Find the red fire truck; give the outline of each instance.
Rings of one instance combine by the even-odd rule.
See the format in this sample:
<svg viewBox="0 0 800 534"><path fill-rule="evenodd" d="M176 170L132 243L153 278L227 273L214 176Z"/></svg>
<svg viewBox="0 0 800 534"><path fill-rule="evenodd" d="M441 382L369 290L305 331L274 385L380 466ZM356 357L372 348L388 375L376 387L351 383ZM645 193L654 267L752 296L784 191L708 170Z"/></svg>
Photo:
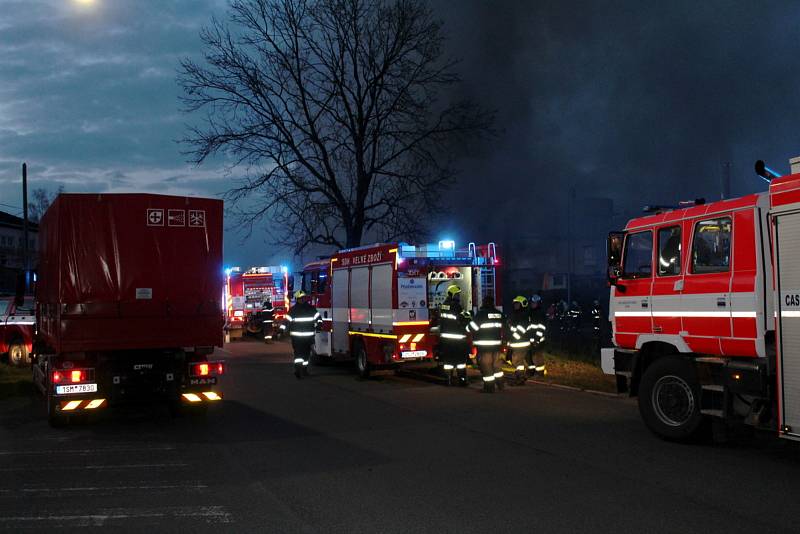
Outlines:
<svg viewBox="0 0 800 534"><path fill-rule="evenodd" d="M772 176L768 192L705 204L699 201L674 208L656 208L651 214L629 221L624 232L609 234L610 317L615 347L601 351L604 371L617 377L618 389L638 396L640 412L649 429L668 439L692 438L712 417L729 424L742 423L776 430L781 437L800 440L800 165L793 165L794 174L784 177Z"/></svg>
<svg viewBox="0 0 800 534"><path fill-rule="evenodd" d="M239 267L233 267L226 270L227 276L224 299L227 309L227 328L231 338L239 338L246 332L251 335L260 334L263 330L264 325L260 317L265 301L270 300L274 308L274 320L280 322L288 309L292 278L286 266L269 266L265 267L252 267L243 273Z"/></svg>
<svg viewBox="0 0 800 534"><path fill-rule="evenodd" d="M34 296L26 296L21 305L17 305L13 296L2 296L0 300L0 354L7 354L9 365L21 366L30 364L30 357L35 323Z"/></svg>
<svg viewBox="0 0 800 534"><path fill-rule="evenodd" d="M438 338L435 332L438 305L445 299L447 288L455 283L462 289L462 301L466 309L477 307L485 295L493 296L497 305L501 306L499 257L494 243L480 246L470 243L467 248L457 249L453 241L442 241L436 244L418 246L402 243L378 244L340 251L329 259L308 264L303 270L302 287L322 314L324 327L315 340L314 359L355 359L357 370L361 376L368 376L372 369L395 367L403 362L433 360Z"/></svg>

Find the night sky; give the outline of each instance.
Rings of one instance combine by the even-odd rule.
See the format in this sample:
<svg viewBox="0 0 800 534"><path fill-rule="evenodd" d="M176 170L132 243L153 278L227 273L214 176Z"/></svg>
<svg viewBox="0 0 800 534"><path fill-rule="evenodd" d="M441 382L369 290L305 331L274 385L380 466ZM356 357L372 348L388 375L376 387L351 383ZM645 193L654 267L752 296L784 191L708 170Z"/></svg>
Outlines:
<svg viewBox="0 0 800 534"><path fill-rule="evenodd" d="M489 240L506 231L510 220L521 232L554 233L570 186L582 196L612 197L618 214L635 216L644 203L668 204L684 198L719 198L722 162L732 162L732 194L738 195L765 189L752 170L754 160L764 158L773 169L788 173L788 158L800 154L800 2L631 1L621 2L484 2L474 1L433 2L449 37L449 54L459 58L464 85L452 97L468 96L497 112L498 136L461 155L461 180L449 191L441 191L453 208L438 222L433 239L447 235L462 242ZM200 56L199 28L213 16L224 17L225 0L22 0L0 0L0 202L8 212L20 212L19 169L22 160L29 162L31 187L64 188L68 191L135 191L212 196L225 191L230 181L220 160L196 168L186 163L176 142L190 118L180 113L175 75L180 58ZM286 262L286 254L267 245L260 234L245 242L232 229L227 232L226 261L243 265Z"/></svg>

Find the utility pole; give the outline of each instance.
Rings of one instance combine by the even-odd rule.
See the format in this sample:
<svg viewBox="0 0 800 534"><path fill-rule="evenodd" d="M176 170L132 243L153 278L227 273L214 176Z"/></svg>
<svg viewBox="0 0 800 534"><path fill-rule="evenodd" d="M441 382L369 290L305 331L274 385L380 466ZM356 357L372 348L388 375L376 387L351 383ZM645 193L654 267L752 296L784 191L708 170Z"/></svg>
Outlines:
<svg viewBox="0 0 800 534"><path fill-rule="evenodd" d="M573 260L573 251L572 220L572 216L575 193L575 187L570 187L568 192L567 213L567 237L568 255L567 292L567 300L568 306L571 306L572 298L572 288Z"/></svg>
<svg viewBox="0 0 800 534"><path fill-rule="evenodd" d="M28 283L29 259L28 222L28 205L27 182L27 167L26 163L23 163L22 168L22 183L23 205L23 225L22 229L23 237L22 255L23 254L22 262L26 280L26 286Z"/></svg>

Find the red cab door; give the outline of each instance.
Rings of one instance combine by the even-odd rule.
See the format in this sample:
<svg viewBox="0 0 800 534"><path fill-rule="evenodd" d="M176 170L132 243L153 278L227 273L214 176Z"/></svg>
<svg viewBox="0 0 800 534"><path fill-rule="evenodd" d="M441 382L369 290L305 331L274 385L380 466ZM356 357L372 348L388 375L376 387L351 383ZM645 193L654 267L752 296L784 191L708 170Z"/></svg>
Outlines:
<svg viewBox="0 0 800 534"><path fill-rule="evenodd" d="M681 296L684 338L692 351L705 354L722 354L721 340L731 337L731 298L730 300L733 219L730 213L713 215L686 220L684 226L684 231L691 235L691 241L683 292Z"/></svg>
<svg viewBox="0 0 800 534"><path fill-rule="evenodd" d="M655 228L655 249L656 255L651 308L652 314L653 333L658 334L679 336L682 329L681 298L684 283L683 238L682 224L678 221Z"/></svg>
<svg viewBox="0 0 800 534"><path fill-rule="evenodd" d="M622 260L622 270L614 294L615 340L618 346L625 348L635 348L638 337L643 334L652 334L651 298L653 281L653 231L649 229L641 231L630 231L625 238Z"/></svg>

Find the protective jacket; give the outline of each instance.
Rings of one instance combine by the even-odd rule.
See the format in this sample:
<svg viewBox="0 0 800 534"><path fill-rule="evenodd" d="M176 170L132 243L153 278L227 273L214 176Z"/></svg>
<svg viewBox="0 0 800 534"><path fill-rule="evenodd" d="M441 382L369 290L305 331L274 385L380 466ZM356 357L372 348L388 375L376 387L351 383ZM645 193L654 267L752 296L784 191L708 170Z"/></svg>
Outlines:
<svg viewBox="0 0 800 534"><path fill-rule="evenodd" d="M305 342L312 343L318 326L321 322L321 317L318 311L313 305L305 303L299 303L291 308L285 318L285 323L281 325L282 329L287 329L292 339L292 343L299 342Z"/></svg>
<svg viewBox="0 0 800 534"><path fill-rule="evenodd" d="M440 333L441 341L446 343L452 341L465 340L467 331L466 327L468 320L459 300L448 297L440 307Z"/></svg>
<svg viewBox="0 0 800 534"><path fill-rule="evenodd" d="M501 350L504 330L507 326L507 319L504 313L493 307L481 307L469 325L469 329L473 332L473 345L480 351L497 351Z"/></svg>
<svg viewBox="0 0 800 534"><path fill-rule="evenodd" d="M531 343L534 347L541 345L545 341L546 331L546 317L540 308L536 309L530 309L529 316L528 336Z"/></svg>
<svg viewBox="0 0 800 534"><path fill-rule="evenodd" d="M512 310L509 317L509 332L510 330L509 347L516 349L528 348L531 343L529 335L531 328L531 317L529 311L524 308Z"/></svg>

